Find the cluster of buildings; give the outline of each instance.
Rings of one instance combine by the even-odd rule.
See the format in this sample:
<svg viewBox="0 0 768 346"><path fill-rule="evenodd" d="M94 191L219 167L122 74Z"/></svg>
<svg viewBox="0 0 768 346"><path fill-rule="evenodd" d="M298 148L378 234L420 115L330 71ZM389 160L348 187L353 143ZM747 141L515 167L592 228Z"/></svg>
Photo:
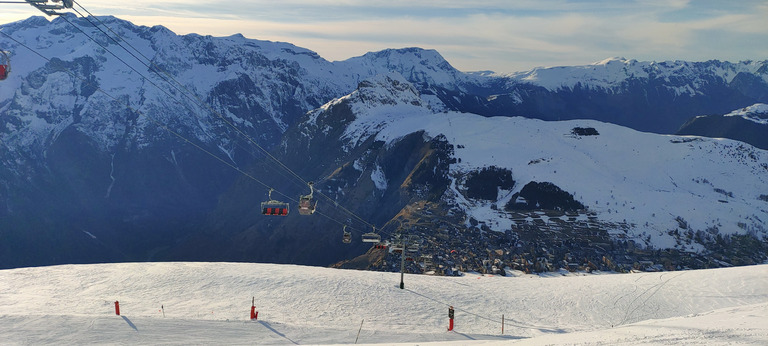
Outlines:
<svg viewBox="0 0 768 346"><path fill-rule="evenodd" d="M459 275L463 272L474 272L486 274L506 275L506 270L517 270L529 273L564 270L585 272L600 271L626 272L631 271L659 271L728 266L728 262L707 257L701 254L672 249L651 249L640 239L629 239L626 235L633 225L601 222L586 211L562 217L555 217L559 213L552 210L546 222L534 216L541 215L541 211L534 212L514 224L511 229L501 232L492 230L480 222L472 222L468 226L463 220L445 214L437 215L426 204L416 212L401 218L402 233L419 240L416 251L405 251L405 272L435 275ZM389 247L383 260L373 270L400 271L402 252L397 248Z"/></svg>

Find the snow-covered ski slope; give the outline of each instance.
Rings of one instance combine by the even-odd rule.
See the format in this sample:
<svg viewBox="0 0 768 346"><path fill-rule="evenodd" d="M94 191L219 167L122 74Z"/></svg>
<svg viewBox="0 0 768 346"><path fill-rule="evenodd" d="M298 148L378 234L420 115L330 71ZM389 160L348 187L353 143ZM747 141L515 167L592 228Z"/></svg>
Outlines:
<svg viewBox="0 0 768 346"><path fill-rule="evenodd" d="M398 288L400 274L269 264L223 263L175 263L70 265L0 270L0 344L338 344L365 343L404 344L435 342L454 344L590 344L595 345L632 344L768 344L768 265L709 270L624 274L569 274L527 275L513 272L512 278L468 273L461 277L405 275L405 291ZM455 332L447 332L449 304L455 306ZM259 314L257 322L248 320L252 296ZM120 301L121 316L115 316L114 301ZM505 319L505 331L501 334L502 313Z"/></svg>

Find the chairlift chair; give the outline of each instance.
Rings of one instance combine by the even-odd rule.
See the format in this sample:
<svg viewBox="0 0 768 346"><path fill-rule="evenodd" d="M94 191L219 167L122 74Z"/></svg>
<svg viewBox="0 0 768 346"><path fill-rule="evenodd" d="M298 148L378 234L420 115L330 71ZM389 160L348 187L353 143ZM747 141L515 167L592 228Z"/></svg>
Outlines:
<svg viewBox="0 0 768 346"><path fill-rule="evenodd" d="M380 235L376 233L375 227L373 227L373 231L368 233L364 233L362 236L362 242L376 243L380 243L381 241L381 237Z"/></svg>
<svg viewBox="0 0 768 346"><path fill-rule="evenodd" d="M3 51L0 51L0 80L5 80L10 72L11 68L10 67L10 59L7 52Z"/></svg>
<svg viewBox="0 0 768 346"><path fill-rule="evenodd" d="M38 9L44 13L50 16L58 15L62 15L67 12L58 12L56 11L70 9L73 7L74 1L72 0L24 0L29 4Z"/></svg>
<svg viewBox="0 0 768 346"><path fill-rule="evenodd" d="M308 184L310 188L310 195L304 195L300 196L299 203L299 211L300 215L310 215L314 213L316 209L317 202L313 198L313 183L309 182Z"/></svg>
<svg viewBox="0 0 768 346"><path fill-rule="evenodd" d="M347 231L346 228L347 226L345 225L343 229L343 237L342 239L343 243L347 244L351 243L351 232Z"/></svg>
<svg viewBox="0 0 768 346"><path fill-rule="evenodd" d="M362 242L376 243L380 243L381 241L381 236L378 234L372 232L370 233L364 233L362 236Z"/></svg>
<svg viewBox="0 0 768 346"><path fill-rule="evenodd" d="M277 216L287 216L289 212L289 204L284 202L277 201L272 199L272 193L275 189L269 189L269 200L261 203L261 209L263 215Z"/></svg>

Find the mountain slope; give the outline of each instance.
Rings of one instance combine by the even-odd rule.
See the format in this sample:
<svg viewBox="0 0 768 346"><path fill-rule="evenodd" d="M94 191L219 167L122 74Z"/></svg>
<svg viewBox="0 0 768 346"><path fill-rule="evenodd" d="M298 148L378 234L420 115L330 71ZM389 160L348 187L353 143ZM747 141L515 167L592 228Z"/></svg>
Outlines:
<svg viewBox="0 0 768 346"><path fill-rule="evenodd" d="M768 150L768 105L764 104L757 104L723 115L718 115L700 116L693 118L681 127L677 134L684 135L693 135L710 137L715 138L728 138L744 142L759 148Z"/></svg>

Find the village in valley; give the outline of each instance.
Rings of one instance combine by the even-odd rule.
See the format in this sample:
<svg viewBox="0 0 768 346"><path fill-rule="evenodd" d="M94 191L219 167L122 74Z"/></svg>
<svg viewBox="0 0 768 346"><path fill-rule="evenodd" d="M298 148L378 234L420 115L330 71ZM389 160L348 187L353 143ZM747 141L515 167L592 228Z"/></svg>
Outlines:
<svg viewBox="0 0 768 346"><path fill-rule="evenodd" d="M708 259L704 254L674 249L651 249L640 239L629 239L626 234L633 225L601 222L588 210L565 212L555 210L522 212L515 212L513 227L503 232L493 230L483 223L473 219L469 220L470 227L463 226L464 222L451 213L440 213L445 208L437 208L431 203L420 203L409 208L395 219L401 225L396 234L382 245L372 247L365 256L371 260L367 270L398 272L401 268L402 249L405 249L404 269L406 273L446 276L458 276L466 272L497 275L507 275L506 270L514 270L529 273L540 273L561 271L578 272L594 272L667 271L724 267L749 264L758 260L732 252L718 251L717 245L726 241L716 235L709 241L714 258ZM691 241L695 236L704 241L702 232L676 232L680 242ZM748 238L731 237L730 242L744 242L741 247L758 246L763 244L749 242ZM419 246L403 246L403 239L412 239ZM347 263L336 266L344 268L356 267Z"/></svg>

